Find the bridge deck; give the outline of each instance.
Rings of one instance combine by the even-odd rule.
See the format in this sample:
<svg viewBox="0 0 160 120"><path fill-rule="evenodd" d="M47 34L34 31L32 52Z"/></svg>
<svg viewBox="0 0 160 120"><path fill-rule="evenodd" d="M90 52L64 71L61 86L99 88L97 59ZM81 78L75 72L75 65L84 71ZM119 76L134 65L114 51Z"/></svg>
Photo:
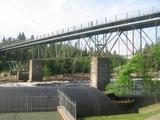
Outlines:
<svg viewBox="0 0 160 120"><path fill-rule="evenodd" d="M153 11L146 14L141 14L130 17L128 13L127 14L127 18L123 19L117 19L117 16L115 16L115 20L108 22L106 18L105 21L106 22L98 23L98 20L95 24L93 21L89 22L87 27L83 27L82 23L81 26L81 27L76 28L75 26L72 31L68 30L67 32L62 31L60 34L57 30L57 34L46 37L41 37L34 40L29 40L23 41L7 46L1 46L0 51L12 50L15 49L20 48L27 47L39 44L46 44L60 42L66 41L83 38L91 36L105 33L109 33L117 31L128 31L133 29L137 29L151 27L160 25L160 10L155 10L157 11Z"/></svg>

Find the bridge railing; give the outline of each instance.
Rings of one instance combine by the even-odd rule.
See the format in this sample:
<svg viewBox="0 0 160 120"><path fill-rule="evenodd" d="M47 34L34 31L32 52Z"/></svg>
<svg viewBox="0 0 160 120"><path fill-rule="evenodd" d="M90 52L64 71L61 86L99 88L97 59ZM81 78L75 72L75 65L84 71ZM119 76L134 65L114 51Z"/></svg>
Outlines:
<svg viewBox="0 0 160 120"><path fill-rule="evenodd" d="M40 39L49 37L58 35L71 32L77 31L82 29L89 28L101 25L110 23L118 21L125 20L138 17L142 16L149 15L157 13L160 13L160 7L153 7L149 8L141 9L129 12L122 14L112 16L100 19L98 19L94 21L92 21L85 23L73 26L64 28L59 30L53 31L55 32L45 34L38 36L36 36L34 40L38 40ZM5 47L15 44L16 44L27 41L31 41L33 39L27 39L29 40L21 41L16 41L9 44L3 44L3 47L1 48Z"/></svg>
<svg viewBox="0 0 160 120"><path fill-rule="evenodd" d="M78 119L77 118L77 109L76 102L74 101L69 97L61 90L58 89L59 104L61 108L62 107L65 113L70 114L73 119L74 120Z"/></svg>

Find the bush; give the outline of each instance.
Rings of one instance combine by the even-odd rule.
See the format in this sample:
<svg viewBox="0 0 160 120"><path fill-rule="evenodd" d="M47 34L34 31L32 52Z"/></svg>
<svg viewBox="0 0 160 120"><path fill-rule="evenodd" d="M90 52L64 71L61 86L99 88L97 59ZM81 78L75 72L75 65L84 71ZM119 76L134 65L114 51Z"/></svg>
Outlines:
<svg viewBox="0 0 160 120"><path fill-rule="evenodd" d="M106 88L107 91L114 92L115 94L124 95L128 94L128 90L129 92L132 88L133 90L133 85L134 85L132 80L131 73L136 72L142 73L140 72L143 71L142 67L143 65L142 58L141 54L138 54L136 55L131 59L128 62L128 63L122 66L118 74L117 80L113 83L109 84Z"/></svg>
<svg viewBox="0 0 160 120"><path fill-rule="evenodd" d="M50 61L46 61L42 64L44 64L44 74L45 76L49 76L57 74L72 74L76 73L74 74L79 73L89 73L90 69L90 58L86 57L87 58L73 59L58 59Z"/></svg>

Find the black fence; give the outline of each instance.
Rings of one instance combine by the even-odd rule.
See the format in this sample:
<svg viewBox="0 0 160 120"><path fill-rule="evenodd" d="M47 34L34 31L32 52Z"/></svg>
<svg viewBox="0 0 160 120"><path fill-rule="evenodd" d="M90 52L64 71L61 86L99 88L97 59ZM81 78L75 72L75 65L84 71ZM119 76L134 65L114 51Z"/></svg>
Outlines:
<svg viewBox="0 0 160 120"><path fill-rule="evenodd" d="M20 112L40 112L55 111L57 109L58 103L58 99L57 95L55 96L0 96L0 112L3 113Z"/></svg>

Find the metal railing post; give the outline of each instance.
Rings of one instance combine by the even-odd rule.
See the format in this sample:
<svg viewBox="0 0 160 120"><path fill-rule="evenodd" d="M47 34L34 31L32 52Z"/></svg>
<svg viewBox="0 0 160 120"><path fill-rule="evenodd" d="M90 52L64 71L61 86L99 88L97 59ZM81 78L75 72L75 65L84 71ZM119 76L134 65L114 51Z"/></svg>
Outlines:
<svg viewBox="0 0 160 120"><path fill-rule="evenodd" d="M64 92L58 89L57 92L58 92L59 100L59 105L65 107L63 108L65 113L69 112L71 114L69 115L73 115L71 116L76 120L77 118L76 104L77 103L73 101L73 100L63 93Z"/></svg>

